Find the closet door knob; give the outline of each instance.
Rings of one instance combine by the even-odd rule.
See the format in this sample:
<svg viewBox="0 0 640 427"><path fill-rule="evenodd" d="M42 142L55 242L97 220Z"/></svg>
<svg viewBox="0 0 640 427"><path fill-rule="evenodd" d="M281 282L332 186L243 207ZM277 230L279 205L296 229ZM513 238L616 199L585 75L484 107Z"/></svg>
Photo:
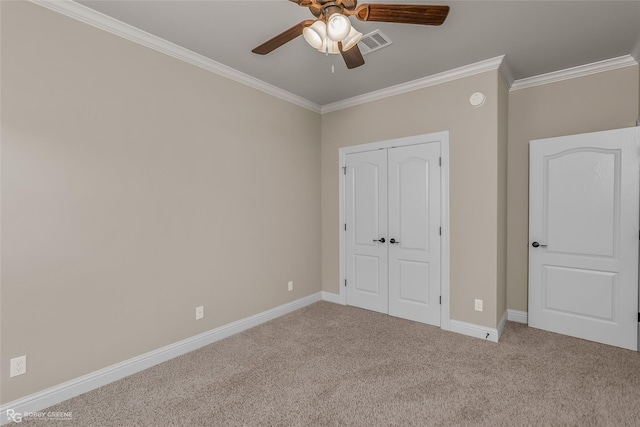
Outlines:
<svg viewBox="0 0 640 427"><path fill-rule="evenodd" d="M393 238L391 238L389 242L392 244L399 244L399 241L397 241Z"/></svg>
<svg viewBox="0 0 640 427"><path fill-rule="evenodd" d="M384 242L386 241L384 237L380 239L375 240L377 239L373 239L374 242L386 243Z"/></svg>

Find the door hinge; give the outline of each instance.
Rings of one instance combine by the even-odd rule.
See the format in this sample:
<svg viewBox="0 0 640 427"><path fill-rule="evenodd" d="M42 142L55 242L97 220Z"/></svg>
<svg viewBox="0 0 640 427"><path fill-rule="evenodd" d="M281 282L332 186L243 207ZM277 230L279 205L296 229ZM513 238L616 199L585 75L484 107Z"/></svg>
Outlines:
<svg viewBox="0 0 640 427"><path fill-rule="evenodd" d="M345 165L343 168L343 174L346 175L346 169L347 169Z"/></svg>
<svg viewBox="0 0 640 427"><path fill-rule="evenodd" d="M442 302L442 298L440 295L439 299L439 303L441 306Z"/></svg>
<svg viewBox="0 0 640 427"><path fill-rule="evenodd" d="M439 227L439 234L441 237L442 233L442 227Z"/></svg>
<svg viewBox="0 0 640 427"><path fill-rule="evenodd" d="M638 314L638 321L640 324L640 311Z"/></svg>
<svg viewBox="0 0 640 427"><path fill-rule="evenodd" d="M344 227L345 232L347 229L347 225L345 222Z"/></svg>
<svg viewBox="0 0 640 427"><path fill-rule="evenodd" d="M439 157L439 166L442 166L442 157Z"/></svg>
<svg viewBox="0 0 640 427"><path fill-rule="evenodd" d="M344 283L345 288L347 285L347 281L345 278Z"/></svg>

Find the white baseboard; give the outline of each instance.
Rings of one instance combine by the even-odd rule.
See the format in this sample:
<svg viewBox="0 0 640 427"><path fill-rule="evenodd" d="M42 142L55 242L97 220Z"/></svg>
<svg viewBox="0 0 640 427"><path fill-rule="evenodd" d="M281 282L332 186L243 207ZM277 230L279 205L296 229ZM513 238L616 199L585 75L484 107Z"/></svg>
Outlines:
<svg viewBox="0 0 640 427"><path fill-rule="evenodd" d="M508 320L511 321L521 323L528 324L528 312L516 310L509 309L507 310L508 314Z"/></svg>
<svg viewBox="0 0 640 427"><path fill-rule="evenodd" d="M321 292L322 298L322 300L325 301L334 303L343 305L342 304L340 300L340 295L338 294L333 293L324 291Z"/></svg>
<svg viewBox="0 0 640 427"><path fill-rule="evenodd" d="M311 295L220 327L116 364L22 398L0 406L0 426L13 421L9 417L9 413L18 415L30 412L37 412L56 404L92 390L176 357L261 324L319 301L323 298L323 293L319 292Z"/></svg>
<svg viewBox="0 0 640 427"><path fill-rule="evenodd" d="M498 329L494 328L490 328L465 322L454 320L450 320L449 325L449 331L482 339L493 342L497 343L499 338L499 334Z"/></svg>
<svg viewBox="0 0 640 427"><path fill-rule="evenodd" d="M505 312L499 323L497 328L490 328L455 320L450 320L448 329L444 327L441 329L466 335L488 340L494 342L498 342L500 336L507 322L507 312ZM340 295L338 294L322 291L322 300L338 304L343 304L340 300Z"/></svg>

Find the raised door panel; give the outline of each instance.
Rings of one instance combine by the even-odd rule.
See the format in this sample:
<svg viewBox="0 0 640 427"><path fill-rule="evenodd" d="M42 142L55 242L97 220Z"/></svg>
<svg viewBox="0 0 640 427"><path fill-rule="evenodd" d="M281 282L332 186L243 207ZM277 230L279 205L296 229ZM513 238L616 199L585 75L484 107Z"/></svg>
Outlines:
<svg viewBox="0 0 640 427"><path fill-rule="evenodd" d="M545 159L546 164L545 185L547 194L545 198L546 204L545 218L547 223L548 237L547 241L554 252L579 255L613 257L614 249L618 246L616 239L619 224L620 170L620 150L601 150L585 148L567 151Z"/></svg>

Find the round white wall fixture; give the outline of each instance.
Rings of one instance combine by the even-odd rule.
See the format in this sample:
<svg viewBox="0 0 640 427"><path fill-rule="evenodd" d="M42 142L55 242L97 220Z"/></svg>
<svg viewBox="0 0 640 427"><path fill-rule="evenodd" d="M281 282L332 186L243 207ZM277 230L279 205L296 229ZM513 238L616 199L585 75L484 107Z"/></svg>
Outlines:
<svg viewBox="0 0 640 427"><path fill-rule="evenodd" d="M484 94L480 92L475 92L470 96L469 101L471 105L477 107L482 106L485 102L486 98L485 94Z"/></svg>

